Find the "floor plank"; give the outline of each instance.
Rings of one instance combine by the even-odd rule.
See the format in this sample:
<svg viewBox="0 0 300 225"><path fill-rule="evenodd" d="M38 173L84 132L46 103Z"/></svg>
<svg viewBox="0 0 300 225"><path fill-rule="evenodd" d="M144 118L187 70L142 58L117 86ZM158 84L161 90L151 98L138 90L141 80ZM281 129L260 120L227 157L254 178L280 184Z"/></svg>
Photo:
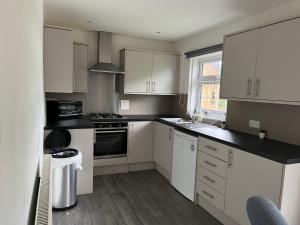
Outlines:
<svg viewBox="0 0 300 225"><path fill-rule="evenodd" d="M220 223L200 207L195 205L183 196L172 187L168 181L155 170L142 171L125 174L119 174L100 176L94 177L94 194L78 196L78 203L76 207L70 210L61 212L53 212L53 225L222 225Z"/></svg>

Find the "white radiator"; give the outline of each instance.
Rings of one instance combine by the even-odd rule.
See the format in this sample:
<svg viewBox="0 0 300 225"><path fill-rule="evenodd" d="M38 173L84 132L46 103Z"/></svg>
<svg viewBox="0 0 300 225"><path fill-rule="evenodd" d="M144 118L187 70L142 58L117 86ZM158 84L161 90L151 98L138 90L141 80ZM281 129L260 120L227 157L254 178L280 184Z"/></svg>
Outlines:
<svg viewBox="0 0 300 225"><path fill-rule="evenodd" d="M52 159L51 155L44 155L43 159L43 163L42 174L40 180L39 190L38 194L37 207L36 212L35 225L52 225L52 178L51 159Z"/></svg>

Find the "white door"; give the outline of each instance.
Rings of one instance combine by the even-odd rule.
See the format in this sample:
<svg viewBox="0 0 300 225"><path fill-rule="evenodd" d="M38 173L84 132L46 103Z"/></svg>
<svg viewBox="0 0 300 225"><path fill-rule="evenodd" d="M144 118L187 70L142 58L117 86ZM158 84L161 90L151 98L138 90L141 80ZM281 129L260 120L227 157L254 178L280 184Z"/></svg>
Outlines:
<svg viewBox="0 0 300 225"><path fill-rule="evenodd" d="M150 93L151 78L152 68L152 54L147 52L139 51L126 50L125 55L125 75L124 92L127 93Z"/></svg>
<svg viewBox="0 0 300 225"><path fill-rule="evenodd" d="M74 84L73 91L76 92L87 92L88 90L88 47L87 45L79 44L74 44L73 47L74 56L73 57L73 64L74 80Z"/></svg>
<svg viewBox="0 0 300 225"><path fill-rule="evenodd" d="M139 122L133 122L129 123L128 145L128 163L132 163L151 162L153 161L153 123L150 121L143 121Z"/></svg>
<svg viewBox="0 0 300 225"><path fill-rule="evenodd" d="M44 92L73 93L73 39L71 30L58 29L54 28L44 27Z"/></svg>
<svg viewBox="0 0 300 225"><path fill-rule="evenodd" d="M261 28L259 34L259 43L257 63L256 78L260 83L258 87L258 94L257 98L260 99L279 101L289 101L300 102L300 94L299 87L300 79L299 70L300 48L299 42L300 38L300 19L298 18L292 20Z"/></svg>
<svg viewBox="0 0 300 225"><path fill-rule="evenodd" d="M174 55L153 53L153 64L152 77L151 92L155 94L175 94L177 91L178 69L178 57Z"/></svg>
<svg viewBox="0 0 300 225"><path fill-rule="evenodd" d="M173 151L172 174L171 184L181 193L186 197L192 201L194 201L195 181L196 168L197 146L197 138L183 133L176 131L174 133Z"/></svg>
<svg viewBox="0 0 300 225"><path fill-rule="evenodd" d="M221 84L220 96L223 98L234 98L243 99L252 98L253 94L253 89L255 73L256 59L257 55L258 35L258 30L251 30L253 31L246 32L239 34L231 36L225 38L224 42L223 59L222 65Z"/></svg>
<svg viewBox="0 0 300 225"><path fill-rule="evenodd" d="M154 160L157 165L165 170L170 174L171 174L172 161L172 155L173 137L172 132L173 134L173 128L164 124L157 122L155 122L153 139L153 154Z"/></svg>
<svg viewBox="0 0 300 225"><path fill-rule="evenodd" d="M236 149L233 149L232 166L227 169L227 183L225 201L225 213L241 225L250 225L246 210L246 202L250 197L258 195L266 197L273 201L278 207L280 202L281 186L283 168L282 164Z"/></svg>

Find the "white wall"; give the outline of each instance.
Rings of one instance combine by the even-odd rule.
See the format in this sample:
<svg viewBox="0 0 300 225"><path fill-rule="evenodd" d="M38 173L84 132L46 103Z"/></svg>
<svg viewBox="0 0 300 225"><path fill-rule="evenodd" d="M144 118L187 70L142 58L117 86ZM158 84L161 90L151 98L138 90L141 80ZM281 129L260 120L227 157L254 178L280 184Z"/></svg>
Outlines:
<svg viewBox="0 0 300 225"><path fill-rule="evenodd" d="M180 93L187 93L188 87L188 74L184 73L184 64L185 60L184 53L188 51L194 50L206 47L213 45L223 43L223 35L230 33L249 28L254 26L258 26L263 24L298 15L300 14L300 1L295 1L279 7L271 9L266 11L236 22L205 32L177 41L175 44L176 49L181 53L181 76L184 76L179 80L182 80L180 91Z"/></svg>
<svg viewBox="0 0 300 225"><path fill-rule="evenodd" d="M37 180L39 159L42 155L43 139L44 115L43 72L43 35L42 31L43 21L43 1L37 0L23 1L25 0L14 0L4 1L0 0L0 25L1 29L0 42L0 100L1 104L0 109L0 188L0 225L25 225L29 223L31 213L30 209L34 192L34 186Z"/></svg>

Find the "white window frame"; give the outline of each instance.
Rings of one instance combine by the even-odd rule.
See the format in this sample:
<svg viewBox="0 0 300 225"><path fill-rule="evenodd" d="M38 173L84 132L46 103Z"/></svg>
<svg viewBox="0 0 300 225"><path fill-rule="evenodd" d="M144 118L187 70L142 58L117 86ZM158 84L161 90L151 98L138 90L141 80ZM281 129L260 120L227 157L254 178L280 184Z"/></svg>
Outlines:
<svg viewBox="0 0 300 225"><path fill-rule="evenodd" d="M222 52L219 52L205 55L190 59L190 74L189 97L189 105L188 112L193 115L200 115L204 119L214 120L221 121L225 121L226 117L226 112L215 110L205 110L201 109L201 105L199 104L201 101L201 84L206 83L221 83L221 75L219 76L210 77L202 76L202 66L204 63L213 62L218 60L222 61Z"/></svg>

